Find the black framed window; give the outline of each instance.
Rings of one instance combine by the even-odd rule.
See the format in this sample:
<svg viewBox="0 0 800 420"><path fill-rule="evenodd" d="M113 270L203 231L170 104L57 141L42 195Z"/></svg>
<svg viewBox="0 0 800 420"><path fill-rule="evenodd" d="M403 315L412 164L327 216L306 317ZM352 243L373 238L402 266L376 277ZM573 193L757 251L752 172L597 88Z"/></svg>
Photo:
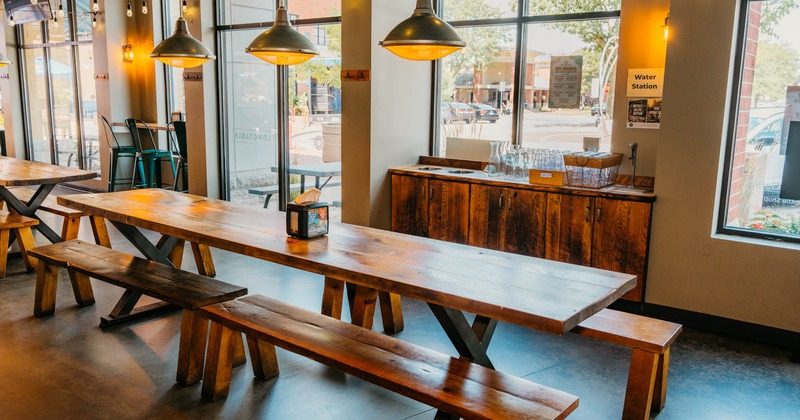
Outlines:
<svg viewBox="0 0 800 420"><path fill-rule="evenodd" d="M224 197L234 202L263 206L270 199L267 210L278 210L280 193L292 200L299 192L300 176L291 174L291 167L298 165L339 162L340 158L341 86L340 76L341 62L341 0L289 1L287 8L294 28L312 41L320 52L319 56L299 65L282 68L267 63L245 52L245 48L260 34L272 25L278 2L258 2L250 0L230 0L218 2L217 19L219 86ZM331 203L340 201L340 177L332 177L323 189L323 200ZM284 167L290 187L288 191L279 190L278 167ZM335 220L340 217L340 208L331 207L330 217ZM288 110L280 109L279 100L282 96L288 99ZM281 132L287 132L289 139L285 145L281 140ZM305 186L312 187L315 181L310 176ZM259 190L265 191L262 195L251 193ZM285 120L279 117L283 112L288 116Z"/></svg>
<svg viewBox="0 0 800 420"><path fill-rule="evenodd" d="M52 2L53 20L18 25L16 34L20 51L20 72L22 76L24 122L27 158L31 160L90 170L100 171L98 118L94 77L94 61L92 43L92 19L90 0L62 0Z"/></svg>
<svg viewBox="0 0 800 420"><path fill-rule="evenodd" d="M439 14L456 28L468 44L465 49L434 63L433 120L431 153L436 156L461 157L459 144L471 140L496 140L524 146L562 150L581 150L584 136L601 137L601 149L609 149L613 114L611 104L613 99L620 10L620 0L596 2L550 2L530 0L499 2L488 0L439 0L437 7ZM581 73L581 85L570 104L556 101L550 96L552 65L564 60L577 64Z"/></svg>
<svg viewBox="0 0 800 420"><path fill-rule="evenodd" d="M794 242L800 242L800 45L797 41L796 23L800 18L800 9L796 2L751 0L742 0L739 18L735 69L723 175L723 187L720 202L718 232L736 235Z"/></svg>

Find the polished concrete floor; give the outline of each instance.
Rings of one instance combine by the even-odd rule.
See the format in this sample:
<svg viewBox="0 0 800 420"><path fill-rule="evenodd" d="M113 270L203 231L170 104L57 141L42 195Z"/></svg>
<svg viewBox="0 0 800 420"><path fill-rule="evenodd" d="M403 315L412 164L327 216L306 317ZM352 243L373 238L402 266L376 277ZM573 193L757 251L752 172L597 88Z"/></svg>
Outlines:
<svg viewBox="0 0 800 420"><path fill-rule="evenodd" d="M175 384L180 315L176 311L160 318L104 330L98 328L99 316L109 313L122 289L93 280L97 304L82 309L76 306L66 274L61 274L55 316L38 320L32 316L35 274L26 274L20 258L11 259L8 278L0 280L0 419L89 418L128 419L164 418L287 419L433 419L435 412L430 407L279 349L280 377L267 381L255 379L247 365L234 369L230 397L214 403L200 400L200 385L185 387ZM800 419L800 364L789 362L789 351L687 329L673 345L667 406L655 419ZM556 337L501 322L488 351L498 369L579 396L579 406L570 419L620 419L630 353L628 349L577 336ZM250 292L273 296L312 310L319 310L322 287L322 277L225 252L213 250L219 279L248 287ZM404 300L406 329L397 337L452 355L456 354L428 308L421 302ZM112 245L119 250L135 252L112 227ZM184 269L194 270L194 263L187 252ZM87 223L81 229L81 238L91 240ZM375 329L381 330L380 318L376 316Z"/></svg>

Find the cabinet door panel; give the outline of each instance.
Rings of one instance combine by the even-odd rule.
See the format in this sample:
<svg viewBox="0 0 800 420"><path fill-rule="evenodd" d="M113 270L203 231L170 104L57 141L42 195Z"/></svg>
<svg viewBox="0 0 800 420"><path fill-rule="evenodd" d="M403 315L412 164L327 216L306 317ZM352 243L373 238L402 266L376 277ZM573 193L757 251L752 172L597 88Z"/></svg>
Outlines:
<svg viewBox="0 0 800 420"><path fill-rule="evenodd" d="M428 185L429 189L428 208L428 237L441 240L464 244L468 244L469 212L469 202L470 186L466 183L446 181L431 179Z"/></svg>
<svg viewBox="0 0 800 420"><path fill-rule="evenodd" d="M644 281L651 207L650 203L645 203L611 199L602 199L598 198L596 204L596 214L593 237L592 254L592 266L603 269L637 275L637 287L626 294L625 298L640 301L643 296L643 287Z"/></svg>
<svg viewBox="0 0 800 420"><path fill-rule="evenodd" d="M562 194L547 193L546 247L545 251L547 259L583 265L591 265L592 223L592 209L593 199L588 197L574 196Z"/></svg>
<svg viewBox="0 0 800 420"><path fill-rule="evenodd" d="M392 200L391 204L392 210L392 231L420 236L427 236L428 222L428 199L427 195L428 187L428 180L424 178L398 175L392 175Z"/></svg>
<svg viewBox="0 0 800 420"><path fill-rule="evenodd" d="M505 188L499 187L494 187L474 184L470 186L469 234L469 245L492 249L500 249L500 228L505 198Z"/></svg>
<svg viewBox="0 0 800 420"><path fill-rule="evenodd" d="M546 194L527 190L505 189L505 210L500 228L500 250L537 257L545 257L545 222Z"/></svg>

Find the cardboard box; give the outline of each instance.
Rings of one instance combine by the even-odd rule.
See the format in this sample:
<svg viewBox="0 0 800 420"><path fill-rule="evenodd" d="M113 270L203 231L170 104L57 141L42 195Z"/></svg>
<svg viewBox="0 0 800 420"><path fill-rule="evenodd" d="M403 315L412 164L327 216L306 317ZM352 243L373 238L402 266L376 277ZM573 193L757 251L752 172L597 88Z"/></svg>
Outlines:
<svg viewBox="0 0 800 420"><path fill-rule="evenodd" d="M559 186L565 185L566 178L565 173L561 171L530 169L529 172L529 182L532 184Z"/></svg>

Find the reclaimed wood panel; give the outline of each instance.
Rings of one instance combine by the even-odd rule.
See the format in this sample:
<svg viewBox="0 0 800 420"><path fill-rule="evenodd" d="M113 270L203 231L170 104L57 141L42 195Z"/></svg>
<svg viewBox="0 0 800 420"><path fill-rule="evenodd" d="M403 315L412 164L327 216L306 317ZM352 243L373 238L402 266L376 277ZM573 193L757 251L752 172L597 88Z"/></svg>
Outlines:
<svg viewBox="0 0 800 420"><path fill-rule="evenodd" d="M628 299L641 301L644 295L644 281L646 273L646 266L651 213L651 206L645 203L641 203L621 200L597 198L595 205L595 217L592 244L592 266L598 268L637 275L637 286L624 296Z"/></svg>
<svg viewBox="0 0 800 420"><path fill-rule="evenodd" d="M501 250L540 258L545 256L546 209L547 201L545 193L525 190L506 189L506 209L501 225Z"/></svg>
<svg viewBox="0 0 800 420"><path fill-rule="evenodd" d="M428 185L428 238L463 244L468 244L469 214L469 184L438 180L429 180Z"/></svg>
<svg viewBox="0 0 800 420"><path fill-rule="evenodd" d="M501 250L501 225L504 219L503 215L505 207L502 205L505 199L506 189L498 187L479 185L472 184L470 188L469 233L469 237L468 241L469 245L498 250Z"/></svg>
<svg viewBox="0 0 800 420"><path fill-rule="evenodd" d="M428 180L423 178L397 175L392 175L392 218L392 231L425 237L428 237Z"/></svg>
<svg viewBox="0 0 800 420"><path fill-rule="evenodd" d="M547 198L546 244L545 255L547 259L588 266L591 265L592 237L592 220L593 198L560 194L548 193Z"/></svg>

